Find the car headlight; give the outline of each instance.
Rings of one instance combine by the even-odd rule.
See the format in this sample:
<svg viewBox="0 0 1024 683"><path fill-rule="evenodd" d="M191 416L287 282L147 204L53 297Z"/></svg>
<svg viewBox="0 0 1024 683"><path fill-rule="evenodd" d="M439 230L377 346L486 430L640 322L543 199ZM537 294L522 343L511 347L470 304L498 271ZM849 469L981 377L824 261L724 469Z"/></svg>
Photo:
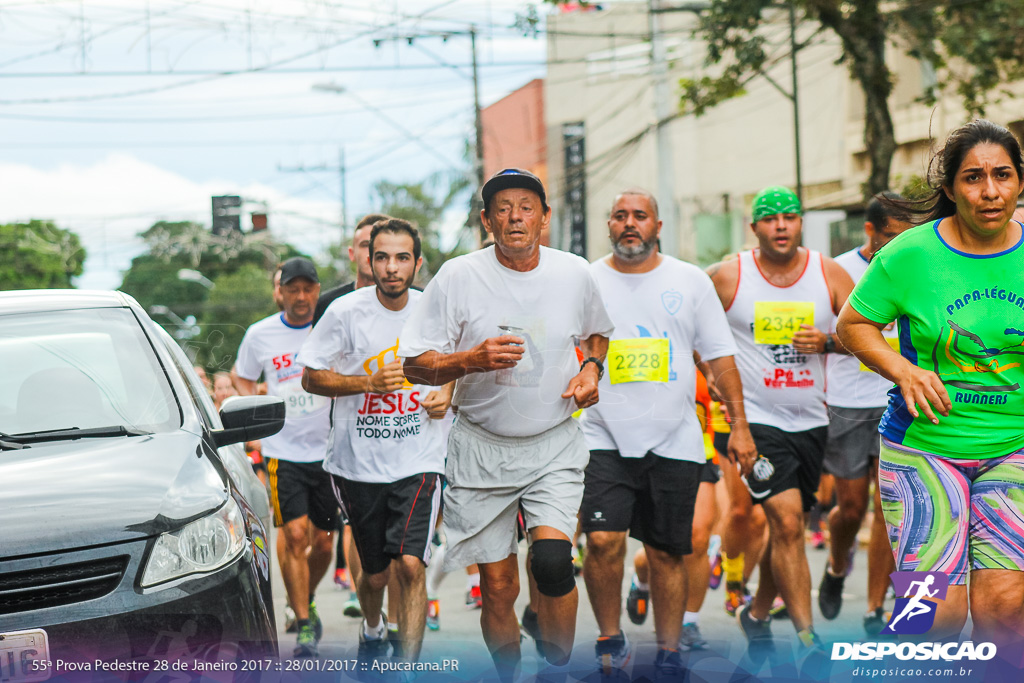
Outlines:
<svg viewBox="0 0 1024 683"><path fill-rule="evenodd" d="M141 582L143 587L148 587L187 575L212 571L227 564L240 554L244 547L245 534L243 516L236 502L230 497L226 504L213 513L190 523L179 530L162 534L157 540L148 560Z"/></svg>

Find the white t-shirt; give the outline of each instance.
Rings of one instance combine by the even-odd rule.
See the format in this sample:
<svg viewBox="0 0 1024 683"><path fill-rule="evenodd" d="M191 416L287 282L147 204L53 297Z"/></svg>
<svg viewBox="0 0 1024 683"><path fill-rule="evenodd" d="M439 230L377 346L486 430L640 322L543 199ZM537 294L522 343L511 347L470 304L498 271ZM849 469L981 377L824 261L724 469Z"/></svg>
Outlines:
<svg viewBox="0 0 1024 683"><path fill-rule="evenodd" d="M246 332L238 351L235 369L239 377L256 382L262 374L265 378L269 395L283 397L286 405L285 426L276 434L261 440L264 456L294 462L321 462L325 456L329 427L329 399L307 393L302 389L301 382L303 367L296 359L297 353L313 326L292 327L285 322L283 313L278 313L253 324Z"/></svg>
<svg viewBox="0 0 1024 683"><path fill-rule="evenodd" d="M575 353L575 341L598 335L609 336L614 329L586 260L567 252L541 247L538 267L521 273L502 266L495 257L494 246L446 262L426 288L420 303L402 331L399 355L406 359L432 350L446 354L470 350L488 338L511 334L525 338L525 355L514 368L466 375L457 382L453 404L458 406L460 419L466 419L495 434L510 437L533 436L561 423L576 410L575 401L560 397L581 367Z"/></svg>
<svg viewBox="0 0 1024 683"><path fill-rule="evenodd" d="M429 418L419 401L433 388L407 384L401 390L384 394L370 392L335 398L328 456L324 463L325 470L351 480L372 483L391 483L422 472L444 472L443 428L440 422ZM381 366L397 360L398 340L403 326L423 294L410 289L408 304L400 311L392 311L384 307L377 298L377 287L364 287L332 302L300 350L299 357L307 368L332 370L342 375L373 375Z"/></svg>
<svg viewBox="0 0 1024 683"><path fill-rule="evenodd" d="M868 369L854 356L834 353L828 355L826 364L827 380L826 388L828 404L848 408L880 408L888 405L888 391L893 387L893 383ZM859 247L833 259L849 273L855 284L861 279L868 267L868 260L863 257ZM898 333L895 323L889 329L882 332L890 344L898 344Z"/></svg>
<svg viewBox="0 0 1024 683"><path fill-rule="evenodd" d="M618 450L623 457L642 457L649 451L666 458L703 463L706 459L702 431L695 411L696 373L692 352L696 349L704 361L736 354L736 349L726 316L710 278L700 268L666 255L653 271L635 274L617 272L603 258L590 267L615 326L604 376L600 383L600 403L585 410L580 422L590 450Z"/></svg>

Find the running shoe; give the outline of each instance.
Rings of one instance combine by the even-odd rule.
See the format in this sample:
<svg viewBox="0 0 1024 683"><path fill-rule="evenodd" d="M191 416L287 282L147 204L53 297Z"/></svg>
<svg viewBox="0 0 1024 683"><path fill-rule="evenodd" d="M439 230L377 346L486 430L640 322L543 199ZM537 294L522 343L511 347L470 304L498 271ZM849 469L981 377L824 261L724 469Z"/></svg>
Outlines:
<svg viewBox="0 0 1024 683"><path fill-rule="evenodd" d="M828 620L833 620L839 615L842 605L845 576L835 576L829 571L831 563L827 563L825 571L819 585L818 596L818 605L823 617Z"/></svg>
<svg viewBox="0 0 1024 683"><path fill-rule="evenodd" d="M309 604L309 621L314 630L317 643L322 639L323 631L323 624L318 612L315 601L311 601Z"/></svg>
<svg viewBox="0 0 1024 683"><path fill-rule="evenodd" d="M796 664L802 678L808 680L830 680L831 660L821 639L813 631L807 630L798 633L798 647Z"/></svg>
<svg viewBox="0 0 1024 683"><path fill-rule="evenodd" d="M659 649L655 662L655 668L654 681L670 681L675 682L683 680L685 671L679 652L674 650Z"/></svg>
<svg viewBox="0 0 1024 683"><path fill-rule="evenodd" d="M403 654L403 648L399 632L397 628L392 628L389 624L387 635L387 639L392 649L392 656L401 658Z"/></svg>
<svg viewBox="0 0 1024 683"><path fill-rule="evenodd" d="M723 579L722 558L720 552L714 555L710 560L709 588L713 590L718 589L721 584Z"/></svg>
<svg viewBox="0 0 1024 683"><path fill-rule="evenodd" d="M789 618L788 611L788 607L780 596L776 596L770 609L769 612L770 617L774 619L785 619Z"/></svg>
<svg viewBox="0 0 1024 683"><path fill-rule="evenodd" d="M296 645L293 651L293 657L298 658L313 658L318 656L318 639L311 624L307 624L299 628L297 638Z"/></svg>
<svg viewBox="0 0 1024 683"><path fill-rule="evenodd" d="M290 606L285 606L284 615L285 620L284 624L286 633L297 633L297 620L294 612Z"/></svg>
<svg viewBox="0 0 1024 683"><path fill-rule="evenodd" d="M440 629L440 624L439 620L440 612L440 603L439 599L432 599L428 601L428 606L426 620L426 625L429 630L436 631Z"/></svg>
<svg viewBox="0 0 1024 683"><path fill-rule="evenodd" d="M473 586L467 591L466 598L466 608L470 610L478 609L482 609L482 594L479 586Z"/></svg>
<svg viewBox="0 0 1024 683"><path fill-rule="evenodd" d="M363 615L357 596L355 592L350 592L349 599L343 603L342 612L344 616L355 618L361 618Z"/></svg>
<svg viewBox="0 0 1024 683"><path fill-rule="evenodd" d="M809 542L812 547L816 549L824 549L826 545L825 534L820 529L813 532L810 537Z"/></svg>
<svg viewBox="0 0 1024 683"><path fill-rule="evenodd" d="M387 618L385 614L381 612L381 618L385 632L381 638L377 639L367 639L365 635L365 620L360 624L358 638L358 642L357 659L361 668L365 671L370 669L374 661L382 660L388 656L391 645L388 636L386 626L387 622Z"/></svg>
<svg viewBox="0 0 1024 683"><path fill-rule="evenodd" d="M341 590L351 590L352 588L351 579L347 568L336 568L334 575L334 583L339 586Z"/></svg>
<svg viewBox="0 0 1024 683"><path fill-rule="evenodd" d="M736 618L748 642L748 651L752 659L761 660L774 653L774 645L771 632L771 617L763 621L757 620L749 615L750 604L746 603L737 609Z"/></svg>
<svg viewBox="0 0 1024 683"><path fill-rule="evenodd" d="M598 638L595 645L595 653L599 672L604 676L614 676L617 670L621 671L629 662L632 654L631 645L624 632L620 631L619 635Z"/></svg>
<svg viewBox="0 0 1024 683"><path fill-rule="evenodd" d="M888 622L890 617L890 613L885 612L884 608L880 607L866 613L863 618L863 626L868 636L873 637L880 637Z"/></svg>
<svg viewBox="0 0 1024 683"><path fill-rule="evenodd" d="M649 601L649 591L640 589L637 585L635 575L628 594L626 606L628 616L632 623L638 625L642 625L645 621L647 617Z"/></svg>
<svg viewBox="0 0 1024 683"><path fill-rule="evenodd" d="M726 582L726 595L724 604L726 613L730 616L734 617L738 608L743 605L749 602L750 597L745 587L740 582Z"/></svg>
<svg viewBox="0 0 1024 683"><path fill-rule="evenodd" d="M708 643L702 636L698 624L694 623L684 623L682 627L682 632L679 642L679 646L681 650L689 651L704 650L708 649Z"/></svg>

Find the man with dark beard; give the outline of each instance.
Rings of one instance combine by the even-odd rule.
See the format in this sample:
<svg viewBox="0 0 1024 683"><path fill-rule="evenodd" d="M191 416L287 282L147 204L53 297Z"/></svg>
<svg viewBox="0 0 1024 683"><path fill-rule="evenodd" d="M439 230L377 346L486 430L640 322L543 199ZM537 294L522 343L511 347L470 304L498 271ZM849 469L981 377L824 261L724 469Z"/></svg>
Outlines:
<svg viewBox="0 0 1024 683"><path fill-rule="evenodd" d="M332 302L298 354L305 367L302 386L311 393L334 398L332 439L324 467L332 476L335 494L351 526L363 567L356 588L364 618L359 637L358 659L364 670L389 653L388 621L381 609L390 571L396 571L401 591L397 618L403 654L412 661L418 657L425 626L426 610L425 566L430 557L432 536L439 511L444 454L441 425L436 421L447 412L451 388L427 392L407 382L397 355L399 335L422 293L409 288L422 263L419 234L409 222L394 218L376 222L370 234L369 250L375 287L361 288Z"/></svg>
<svg viewBox="0 0 1024 683"><path fill-rule="evenodd" d="M687 586L683 556L691 553L691 530L695 503L706 460L702 431L694 409L696 386L695 351L710 367L733 420L728 456L748 470L757 454L745 419L741 381L734 362L735 347L724 311L709 277L700 268L658 252L658 238L661 227L654 196L636 188L617 195L608 222L612 253L590 266L615 328L609 344L606 376L598 384L603 400L585 411L581 423L591 455L585 474L585 489L581 513L582 530L587 534L587 557L583 574L600 633L595 647L598 666L606 676L626 665L632 650L619 625L626 533L644 543L650 567L650 587L659 649L654 666L654 679L677 680L684 671L678 650Z"/></svg>

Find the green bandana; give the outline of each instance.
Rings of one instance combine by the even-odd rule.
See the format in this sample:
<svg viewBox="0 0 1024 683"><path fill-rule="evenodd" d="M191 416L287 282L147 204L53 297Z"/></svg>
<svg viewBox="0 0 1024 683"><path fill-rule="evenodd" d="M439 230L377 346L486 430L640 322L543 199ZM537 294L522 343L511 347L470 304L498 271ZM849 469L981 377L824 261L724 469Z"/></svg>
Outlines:
<svg viewBox="0 0 1024 683"><path fill-rule="evenodd" d="M764 218L778 214L787 213L803 214L799 198L788 188L781 186L773 186L764 189L755 196L752 202L752 219L754 224Z"/></svg>

